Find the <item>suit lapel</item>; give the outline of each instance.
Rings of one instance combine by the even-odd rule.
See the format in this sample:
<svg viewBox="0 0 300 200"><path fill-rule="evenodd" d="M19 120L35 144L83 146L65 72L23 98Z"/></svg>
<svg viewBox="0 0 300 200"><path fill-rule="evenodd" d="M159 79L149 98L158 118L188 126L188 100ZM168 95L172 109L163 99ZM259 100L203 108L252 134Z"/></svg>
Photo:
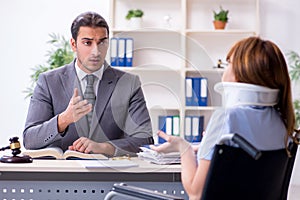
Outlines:
<svg viewBox="0 0 300 200"><path fill-rule="evenodd" d="M60 77L64 91L67 97L67 99L71 99L75 85L79 83L77 83L77 77L74 65L75 60L74 62L68 65L67 66L65 72L61 74L60 75L59 73Z"/></svg>
<svg viewBox="0 0 300 200"><path fill-rule="evenodd" d="M83 95L79 80L78 79L75 68L75 60L70 64L68 65L66 70L64 73L60 74L60 78L68 101L72 98L74 90L74 88L78 88L78 93L82 98L83 96ZM83 117L75 123L75 126L79 137L83 136L88 137L88 125L87 118L85 117Z"/></svg>
<svg viewBox="0 0 300 200"><path fill-rule="evenodd" d="M109 102L112 94L117 83L119 77L115 74L112 68L105 62L104 67L105 67L103 75L98 87L97 96L95 104L95 113L94 113L92 118L90 134L90 138L93 136L95 129L99 123L100 120L103 114L105 108Z"/></svg>

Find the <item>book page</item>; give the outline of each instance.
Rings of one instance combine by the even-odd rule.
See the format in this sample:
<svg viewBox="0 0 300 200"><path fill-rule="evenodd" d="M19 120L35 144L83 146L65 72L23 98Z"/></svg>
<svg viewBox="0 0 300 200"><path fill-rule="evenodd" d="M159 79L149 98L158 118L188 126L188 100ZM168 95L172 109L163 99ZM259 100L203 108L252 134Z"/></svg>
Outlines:
<svg viewBox="0 0 300 200"><path fill-rule="evenodd" d="M102 154L90 154L82 153L77 151L67 150L64 152L58 147L46 147L48 148L33 150L26 150L21 154L31 156L32 158L47 159L83 159L102 160L109 160L107 159L109 158Z"/></svg>
<svg viewBox="0 0 300 200"><path fill-rule="evenodd" d="M100 154L91 154L83 153L76 151L70 150L68 150L64 152L63 158L66 159L84 159L101 160L108 160L108 157L104 156L106 155Z"/></svg>
<svg viewBox="0 0 300 200"><path fill-rule="evenodd" d="M62 159L63 150L58 147L48 147L46 148L34 150L26 150L22 152L23 155L27 155L33 158L45 158L52 159Z"/></svg>

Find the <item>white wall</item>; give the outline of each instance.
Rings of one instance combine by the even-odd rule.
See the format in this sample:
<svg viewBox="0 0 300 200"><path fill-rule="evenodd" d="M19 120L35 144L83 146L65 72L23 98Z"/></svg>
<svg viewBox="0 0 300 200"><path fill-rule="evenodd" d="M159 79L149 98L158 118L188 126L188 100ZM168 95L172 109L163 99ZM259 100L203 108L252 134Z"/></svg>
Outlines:
<svg viewBox="0 0 300 200"><path fill-rule="evenodd" d="M31 0L2 0L0 4L0 24L1 28L0 35L0 51L1 63L0 86L0 147L8 144L8 139L13 136L18 136L21 138L26 116L29 101L24 99L25 95L22 91L29 85L29 75L32 73L31 68L46 61L45 52L50 49L46 43L49 39L48 33L60 33L70 38L70 26L74 18L80 13L89 10L99 12L108 20L108 7L109 1L105 0L53 0L49 1ZM272 40L279 45L283 52L290 50L294 50L300 53L300 27L296 20L300 18L300 0L285 0L281 1L267 0L261 0L260 4L261 8L261 24L260 28L262 37ZM300 174L295 172L300 170L300 161L298 161L292 182L300 186ZM11 79L12 83L8 83Z"/></svg>
<svg viewBox="0 0 300 200"><path fill-rule="evenodd" d="M25 93L23 92L30 83L29 77L32 72L31 68L39 64L44 64L47 58L45 55L51 46L46 43L50 38L48 33L59 33L69 38L71 37L70 28L71 24L74 18L79 14L86 11L95 11L99 13L108 20L108 9L109 1L105 0L53 0L49 1L31 0L1 0L0 5L0 24L1 28L0 35L0 55L1 59L0 90L0 123L0 147L9 144L9 138L13 136L19 136L21 138L29 102L29 99L25 99Z"/></svg>
<svg viewBox="0 0 300 200"><path fill-rule="evenodd" d="M280 1L268 0L260 0L261 26L260 25L261 32L261 36L265 37L273 41L285 52L289 50L295 50L300 53L300 27L297 23L297 19L299 19L300 15L299 9L300 7L300 0L284 0Z"/></svg>
<svg viewBox="0 0 300 200"><path fill-rule="evenodd" d="M300 12L298 11L300 7L300 0L284 0L280 1L268 0L261 0L261 24L260 28L262 37L269 39L275 42L281 49L285 53L291 50L298 51L296 52L300 53L300 26L296 25L297 21L300 17ZM298 148L298 152L292 177L291 184L300 186L300 148Z"/></svg>

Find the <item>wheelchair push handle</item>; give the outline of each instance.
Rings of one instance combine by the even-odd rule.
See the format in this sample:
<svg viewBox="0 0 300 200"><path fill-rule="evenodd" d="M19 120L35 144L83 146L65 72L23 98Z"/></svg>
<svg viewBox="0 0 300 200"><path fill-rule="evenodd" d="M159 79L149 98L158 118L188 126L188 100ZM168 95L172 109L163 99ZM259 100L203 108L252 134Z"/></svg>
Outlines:
<svg viewBox="0 0 300 200"><path fill-rule="evenodd" d="M223 136L220 141L219 144L223 144L225 141L230 140L232 141L236 144L242 149L246 152L253 158L256 160L257 160L261 157L262 153L251 144L245 139L241 136L237 134L227 134Z"/></svg>

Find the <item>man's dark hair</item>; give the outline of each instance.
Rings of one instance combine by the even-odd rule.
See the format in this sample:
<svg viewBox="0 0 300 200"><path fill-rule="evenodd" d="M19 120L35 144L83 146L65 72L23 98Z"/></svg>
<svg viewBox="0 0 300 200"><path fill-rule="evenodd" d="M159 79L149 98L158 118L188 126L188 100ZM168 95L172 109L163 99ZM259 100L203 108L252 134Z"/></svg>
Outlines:
<svg viewBox="0 0 300 200"><path fill-rule="evenodd" d="M91 27L94 28L99 27L103 27L107 29L108 36L109 34L109 27L106 21L102 16L97 13L93 12L85 12L76 17L76 18L73 22L71 28L71 32L72 36L75 41L77 40L78 33L81 26Z"/></svg>

